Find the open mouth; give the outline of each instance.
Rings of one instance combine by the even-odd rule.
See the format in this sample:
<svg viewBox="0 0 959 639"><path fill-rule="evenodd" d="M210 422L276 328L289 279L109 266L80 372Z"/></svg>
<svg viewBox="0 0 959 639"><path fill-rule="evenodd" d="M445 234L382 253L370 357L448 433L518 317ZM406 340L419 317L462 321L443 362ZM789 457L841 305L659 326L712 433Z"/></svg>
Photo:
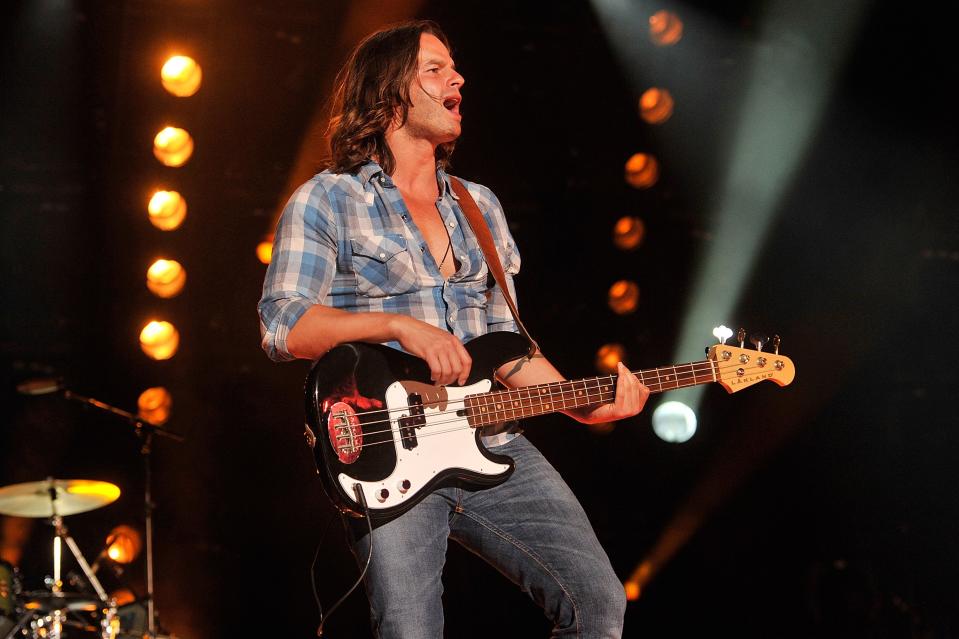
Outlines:
<svg viewBox="0 0 959 639"><path fill-rule="evenodd" d="M457 114L459 110L458 108L461 101L461 97L448 97L443 102L443 106L448 110Z"/></svg>

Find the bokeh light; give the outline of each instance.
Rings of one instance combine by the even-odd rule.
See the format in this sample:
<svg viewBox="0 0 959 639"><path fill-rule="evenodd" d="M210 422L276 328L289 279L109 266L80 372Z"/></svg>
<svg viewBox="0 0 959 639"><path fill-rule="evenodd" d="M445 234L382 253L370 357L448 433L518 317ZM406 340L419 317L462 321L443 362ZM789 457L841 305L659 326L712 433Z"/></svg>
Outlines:
<svg viewBox="0 0 959 639"><path fill-rule="evenodd" d="M161 298L171 298L179 294L184 288L186 281L186 271L179 262L174 260L158 259L147 269L147 286L150 291Z"/></svg>
<svg viewBox="0 0 959 639"><path fill-rule="evenodd" d="M139 395L137 403L139 416L149 422L155 425L161 425L168 422L172 408L172 397L169 391L163 387L152 387L145 390Z"/></svg>
<svg viewBox="0 0 959 639"><path fill-rule="evenodd" d="M672 96L667 90L654 87L645 91L640 98L639 103L639 112L643 120L650 124L661 124L667 121L672 115L674 106L674 101Z"/></svg>
<svg viewBox="0 0 959 639"><path fill-rule="evenodd" d="M635 282L627 280L619 280L612 285L608 292L608 304L611 310L616 313L622 315L628 314L635 311L638 304L640 291L638 286Z"/></svg>
<svg viewBox="0 0 959 639"><path fill-rule="evenodd" d="M622 216L616 223L613 230L613 241L616 247L625 250L633 250L639 246L644 238L645 234L645 224L639 217L631 216Z"/></svg>
<svg viewBox="0 0 959 639"><path fill-rule="evenodd" d="M659 405L653 412L652 421L654 432L664 441L674 443L682 443L687 441L695 434L697 426L697 418L692 408L682 402L674 401L668 401Z"/></svg>
<svg viewBox="0 0 959 639"><path fill-rule="evenodd" d="M200 87L202 80L202 70L198 63L189 56L176 55L169 58L164 64L161 70L161 82L165 89L172 94L179 97L188 97L194 95Z"/></svg>
<svg viewBox="0 0 959 639"><path fill-rule="evenodd" d="M668 46L675 45L681 38L683 34L683 24L679 17L674 13L665 10L661 10L653 14L649 19L649 29L650 37L653 43L659 46Z"/></svg>
<svg viewBox="0 0 959 639"><path fill-rule="evenodd" d="M158 190L152 196L148 205L149 220L157 228L167 231L174 230L181 225L187 214L187 203L180 193L173 191Z"/></svg>
<svg viewBox="0 0 959 639"><path fill-rule="evenodd" d="M625 178L628 183L635 188L640 189L645 189L651 187L657 182L659 175L659 164L655 157L649 154L641 153L637 153L629 158L625 165Z"/></svg>
<svg viewBox="0 0 959 639"><path fill-rule="evenodd" d="M135 560L139 554L142 547L142 539L139 531L132 527L127 525L121 525L114 527L107 538L106 543L109 544L107 548L107 556L116 563L124 564L128 564Z"/></svg>
<svg viewBox="0 0 959 639"><path fill-rule="evenodd" d="M191 157L194 149L194 142L191 136L185 129L169 126L157 133L154 139L154 147L153 151L156 158L163 164L170 167L179 167L185 164Z"/></svg>
<svg viewBox="0 0 959 639"><path fill-rule="evenodd" d="M269 265L272 257L273 240L273 236L271 235L266 237L257 244L256 251L257 257L261 263Z"/></svg>
<svg viewBox="0 0 959 639"><path fill-rule="evenodd" d="M625 349L620 343L610 343L602 346L597 350L595 362L596 369L602 373L615 373L617 370L617 364L625 359Z"/></svg>
<svg viewBox="0 0 959 639"><path fill-rule="evenodd" d="M140 342L141 348L146 355L156 360L164 360L172 358L177 351L179 343L179 334L174 325L166 321L153 320L144 326L140 334Z"/></svg>

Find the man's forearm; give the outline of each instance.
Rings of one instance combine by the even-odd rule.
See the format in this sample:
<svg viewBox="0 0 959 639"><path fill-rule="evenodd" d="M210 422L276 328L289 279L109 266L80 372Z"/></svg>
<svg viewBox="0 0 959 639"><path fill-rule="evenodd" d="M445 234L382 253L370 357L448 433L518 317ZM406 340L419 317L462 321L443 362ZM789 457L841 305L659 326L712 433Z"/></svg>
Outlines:
<svg viewBox="0 0 959 639"><path fill-rule="evenodd" d="M353 313L317 304L306 311L292 328L287 339L287 349L294 357L306 359L317 359L337 345L350 341L385 342L396 338L393 321L397 316L387 313L371 312Z"/></svg>

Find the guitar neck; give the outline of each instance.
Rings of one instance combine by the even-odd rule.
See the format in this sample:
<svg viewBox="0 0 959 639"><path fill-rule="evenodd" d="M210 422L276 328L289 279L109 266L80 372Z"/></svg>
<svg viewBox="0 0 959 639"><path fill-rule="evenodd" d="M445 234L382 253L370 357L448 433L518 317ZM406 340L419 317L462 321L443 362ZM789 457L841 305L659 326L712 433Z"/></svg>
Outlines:
<svg viewBox="0 0 959 639"><path fill-rule="evenodd" d="M614 401L617 375L609 375L543 384L467 396L465 400L468 420L473 427L480 427L511 420L579 408ZM649 388L651 394L718 381L714 362L707 360L634 372L641 382Z"/></svg>

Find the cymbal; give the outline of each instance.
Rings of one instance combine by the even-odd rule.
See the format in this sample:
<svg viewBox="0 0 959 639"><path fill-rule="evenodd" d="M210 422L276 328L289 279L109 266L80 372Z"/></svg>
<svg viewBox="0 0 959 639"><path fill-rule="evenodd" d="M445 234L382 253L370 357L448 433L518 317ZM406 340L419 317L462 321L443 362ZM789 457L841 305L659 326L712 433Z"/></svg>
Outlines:
<svg viewBox="0 0 959 639"><path fill-rule="evenodd" d="M110 504L120 496L120 488L111 483L93 480L58 480L52 479L16 484L0 488L0 514L23 517L48 518L55 515L64 516L85 512Z"/></svg>

